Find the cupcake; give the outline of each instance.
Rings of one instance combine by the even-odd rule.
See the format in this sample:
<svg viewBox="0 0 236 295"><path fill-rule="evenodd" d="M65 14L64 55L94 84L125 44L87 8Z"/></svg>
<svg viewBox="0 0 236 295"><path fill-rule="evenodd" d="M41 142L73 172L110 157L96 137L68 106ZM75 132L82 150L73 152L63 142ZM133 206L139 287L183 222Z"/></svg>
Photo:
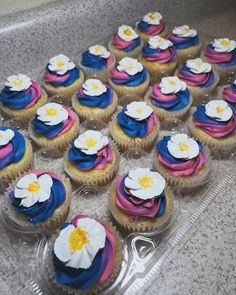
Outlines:
<svg viewBox="0 0 236 295"><path fill-rule="evenodd" d="M154 166L157 171L162 175L171 186L189 187L190 188L199 186L205 183L209 179L209 175L211 168L211 157L208 148L203 146L201 142L190 137L186 134L176 134L172 136L165 136L160 140L158 142L156 146L156 152L154 158Z"/></svg>
<svg viewBox="0 0 236 295"><path fill-rule="evenodd" d="M224 86L219 89L219 97L223 99L235 110L236 110L236 79L234 82L229 85Z"/></svg>
<svg viewBox="0 0 236 295"><path fill-rule="evenodd" d="M229 38L222 38L220 39L216 39L208 45L206 50L203 53L203 58L207 60L209 63L213 64L214 69L219 73L220 79L222 83L226 83L229 82L228 79L235 75L236 67L236 41L228 39Z"/></svg>
<svg viewBox="0 0 236 295"><path fill-rule="evenodd" d="M10 186L7 193L7 200L10 209L9 216L16 224L27 229L45 229L52 230L58 228L61 223L65 221L68 215L70 206L70 197L71 189L69 180L64 177L51 172L34 171L21 177L15 184Z"/></svg>
<svg viewBox="0 0 236 295"><path fill-rule="evenodd" d="M49 63L47 64L46 69L44 75L44 86L47 92L50 96L57 95L62 95L65 102L69 100L79 87L83 84L84 80L84 76L83 74L68 57L62 54L60 54L50 59Z"/></svg>
<svg viewBox="0 0 236 295"><path fill-rule="evenodd" d="M164 178L157 172L150 170L150 168L139 168L130 171L127 175L119 177L115 187L111 193L109 205L111 213L116 221L125 231L132 232L140 231L141 232L158 230L162 230L167 226L170 221L172 208L173 197L172 193L168 187Z"/></svg>
<svg viewBox="0 0 236 295"><path fill-rule="evenodd" d="M201 58L195 58L197 59L188 60L182 67L177 70L176 74L180 80L184 81L187 85L190 92L193 98L194 105L204 102L204 100L208 99L209 95L211 95L215 88L219 80L218 74L212 69L212 65L203 61Z"/></svg>
<svg viewBox="0 0 236 295"><path fill-rule="evenodd" d="M88 130L82 134L75 140L71 144L70 148L65 156L64 167L67 174L76 182L80 185L94 185L103 186L109 183L114 178L116 174L118 169L119 159L119 154L117 149L113 142L109 141L108 137L104 135L100 132L92 130Z"/></svg>
<svg viewBox="0 0 236 295"><path fill-rule="evenodd" d="M112 54L103 46L99 45L95 45L90 47L88 47L90 48L86 51L82 53L82 58L80 62L80 66L83 71L84 72L87 79L90 78L96 78L100 80L105 83L108 81L108 77L111 70L112 69L114 68L116 60L114 54Z"/></svg>
<svg viewBox="0 0 236 295"><path fill-rule="evenodd" d="M163 38L158 36L150 37L150 38L147 44L143 47L140 59L142 63L147 69L150 75L150 79L152 83L159 82L161 77L170 75L174 74L175 69L177 64L176 53L176 49L173 45L172 42L167 39L163 39Z"/></svg>
<svg viewBox="0 0 236 295"><path fill-rule="evenodd" d="M182 25L184 26L175 27L172 32L168 37L175 47L176 47L177 51L177 60L179 65L185 63L188 59L197 57L201 48L201 44L197 31L194 29L190 29L189 25Z"/></svg>
<svg viewBox="0 0 236 295"><path fill-rule="evenodd" d="M22 173L29 170L33 164L33 153L32 148L30 142L26 140L22 134L14 128L10 127L1 126L0 129L0 181L8 181L12 180L18 176Z"/></svg>
<svg viewBox="0 0 236 295"><path fill-rule="evenodd" d="M163 37L165 37L167 34L165 26L165 23L162 16L159 12L150 12L143 16L143 19L139 22L137 23L136 28L139 35L145 43L147 42L150 37L159 35Z"/></svg>
<svg viewBox="0 0 236 295"><path fill-rule="evenodd" d="M105 288L112 284L116 278L120 269L122 256L122 252L119 234L114 227L85 215L78 215L70 222L64 223L60 232L55 239L54 236L52 243L53 243L48 252L48 257L47 268L49 272L49 276L58 287L70 294L84 294L97 294Z"/></svg>
<svg viewBox="0 0 236 295"><path fill-rule="evenodd" d="M136 96L143 96L146 91L148 87L149 83L149 75L145 67L136 59L126 57L121 60L116 68L112 70L110 74L109 83L116 92L119 97L126 95Z"/></svg>
<svg viewBox="0 0 236 295"><path fill-rule="evenodd" d="M36 114L29 126L29 134L32 140L40 147L51 149L57 149L62 150L66 149L70 141L74 139L77 135L79 130L79 121L75 113L69 108L59 104L55 103L48 103L43 106L37 110Z"/></svg>
<svg viewBox="0 0 236 295"><path fill-rule="evenodd" d="M27 76L22 74L14 75L7 78L7 82L5 82L5 86L0 93L0 97L1 107L2 111L10 118L17 118L24 121L29 121L34 115L37 109L47 102L47 95L36 81L32 80Z"/></svg>
<svg viewBox="0 0 236 295"><path fill-rule="evenodd" d="M156 112L159 120L172 119L184 119L188 113L192 103L192 98L188 89L185 82L181 81L178 77L174 76L172 77L166 77L162 78L160 83L158 83L151 87L145 96L145 100Z"/></svg>
<svg viewBox="0 0 236 295"><path fill-rule="evenodd" d="M106 122L110 121L112 114L117 110L118 99L116 93L107 85L103 84L100 80L94 79L88 79L82 86L75 94L72 99L72 106L79 116L79 118L83 121L87 119L95 119L102 120Z"/></svg>
<svg viewBox="0 0 236 295"><path fill-rule="evenodd" d="M108 45L109 50L116 56L117 61L118 61L125 57L138 58L139 55L141 51L143 44L142 40L132 27L127 25L121 25L118 29L117 35L116 33L109 42Z"/></svg>
<svg viewBox="0 0 236 295"><path fill-rule="evenodd" d="M236 114L228 104L226 101L220 100L213 100L205 104L199 105L196 110L193 114L189 122L189 128L192 135L200 140L204 144L208 145L212 152L218 156L223 155L223 152L230 153L236 146Z"/></svg>
<svg viewBox="0 0 236 295"><path fill-rule="evenodd" d="M117 144L121 152L128 150L126 149L139 148L148 151L150 151L155 143L158 135L159 127L159 123L157 119L156 112L149 106L144 102L141 101L137 102L133 102L124 107L122 111L117 114L113 119L109 126L111 136Z"/></svg>

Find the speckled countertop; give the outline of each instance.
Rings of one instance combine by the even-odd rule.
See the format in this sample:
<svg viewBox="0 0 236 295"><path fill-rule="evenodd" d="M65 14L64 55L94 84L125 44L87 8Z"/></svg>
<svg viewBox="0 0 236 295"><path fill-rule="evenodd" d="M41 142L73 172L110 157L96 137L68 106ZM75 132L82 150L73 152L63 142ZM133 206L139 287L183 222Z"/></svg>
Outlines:
<svg viewBox="0 0 236 295"><path fill-rule="evenodd" d="M167 23L176 24L188 24L207 34L220 37L227 36L236 39L235 29L236 25L236 0L215 1L209 0L161 0L157 1L121 0L112 1L106 0L97 1L87 0L70 0L66 1L60 1L35 9L6 16L0 17L0 62L1 66L0 77L0 82L8 75L19 72L23 72L35 78L46 62L52 55L61 52L75 58L77 52L92 42L112 33L121 23L128 23L132 24L144 14L150 10L159 10L165 18ZM207 294L211 295L230 294L236 294L236 202L236 179L234 178L227 186L226 190L221 192L195 224L184 240L180 242L163 263L159 273L154 274L152 281L139 291L138 295L145 294ZM10 289L0 277L0 294L33 294L25 289L14 290Z"/></svg>

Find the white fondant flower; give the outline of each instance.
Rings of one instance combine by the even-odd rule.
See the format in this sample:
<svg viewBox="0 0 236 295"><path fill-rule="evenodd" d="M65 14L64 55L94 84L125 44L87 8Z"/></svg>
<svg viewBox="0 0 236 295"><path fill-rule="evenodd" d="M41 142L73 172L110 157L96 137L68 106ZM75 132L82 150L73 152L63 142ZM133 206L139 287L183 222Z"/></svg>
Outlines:
<svg viewBox="0 0 236 295"><path fill-rule="evenodd" d="M49 70L55 72L59 75L63 75L70 70L74 68L75 68L75 64L66 56L62 54L60 54L56 56L51 58L49 62L49 67L48 65Z"/></svg>
<svg viewBox="0 0 236 295"><path fill-rule="evenodd" d="M143 21L149 24L154 25L158 25L160 23L160 19L161 21L163 17L162 16L159 12L151 12L147 14L143 17Z"/></svg>
<svg viewBox="0 0 236 295"><path fill-rule="evenodd" d="M5 130L0 130L0 146L3 146L7 144L11 141L15 134L13 130L9 129Z"/></svg>
<svg viewBox="0 0 236 295"><path fill-rule="evenodd" d="M62 230L59 235L55 242L54 247L54 252L57 258L61 261L67 266L77 269L88 269L91 265L98 251L105 247L106 233L104 227L100 223L93 219L89 218L82 218L78 220L76 228L72 223Z"/></svg>
<svg viewBox="0 0 236 295"><path fill-rule="evenodd" d="M138 121L139 121L143 120L147 118L152 114L153 110L150 106L148 106L146 102L142 101L135 102L135 101L127 105L127 109L125 112L125 114L132 118L133 118Z"/></svg>
<svg viewBox="0 0 236 295"><path fill-rule="evenodd" d="M135 59L128 57L123 57L119 62L117 69L122 72L123 71L132 76L143 70L143 65L136 59Z"/></svg>
<svg viewBox="0 0 236 295"><path fill-rule="evenodd" d="M84 153L89 155L93 155L95 154L104 147L108 145L109 143L108 137L103 135L101 132L92 130L87 130L87 131L80 135L79 136L74 142L75 147L79 149Z"/></svg>
<svg viewBox="0 0 236 295"><path fill-rule="evenodd" d="M212 65L210 63L204 62L201 58L197 58L195 59L191 59L187 60L186 65L190 70L192 72L196 74L207 73L211 71L212 69Z"/></svg>
<svg viewBox="0 0 236 295"><path fill-rule="evenodd" d="M221 122L227 121L232 117L233 113L232 109L231 108L226 101L222 100L212 100L205 105L205 112L208 117L214 118L218 121L223 121Z"/></svg>
<svg viewBox="0 0 236 295"><path fill-rule="evenodd" d="M229 52L233 51L236 47L236 42L235 40L231 40L227 38L223 38L219 39L215 39L212 44L212 47L213 45L215 51L220 52Z"/></svg>
<svg viewBox="0 0 236 295"><path fill-rule="evenodd" d="M67 110L61 105L56 103L48 103L37 109L38 120L42 121L43 122L47 125L52 126L56 125L67 120L68 116L69 115Z"/></svg>
<svg viewBox="0 0 236 295"><path fill-rule="evenodd" d="M191 28L187 25L182 25L184 26L179 26L174 28L172 32L173 32L174 35L181 37L195 37L197 35L197 31L194 29L189 29Z"/></svg>
<svg viewBox="0 0 236 295"><path fill-rule="evenodd" d="M161 88L161 92L164 94L166 94L177 93L177 92L186 90L186 84L185 82L180 80L179 78L175 76L170 76L172 77L164 77L162 78L160 83L159 86Z"/></svg>
<svg viewBox="0 0 236 295"><path fill-rule="evenodd" d="M177 134L173 136L172 136L168 142L167 145L168 150L170 154L174 157L178 159L191 159L196 157L199 153L199 147L196 141L192 138L188 137L188 135L186 134Z"/></svg>
<svg viewBox="0 0 236 295"><path fill-rule="evenodd" d="M138 35L132 27L127 25L121 25L118 29L118 36L122 39L126 41L131 41L139 37Z"/></svg>
<svg viewBox="0 0 236 295"><path fill-rule="evenodd" d="M14 75L10 76L7 78L7 82L5 82L5 85L10 88L11 91L20 91L27 90L32 84L31 79L27 76L23 74L17 74L19 75Z"/></svg>
<svg viewBox="0 0 236 295"><path fill-rule="evenodd" d="M15 199L16 198L22 199L20 205L28 208L29 207L33 206L35 203L39 202L43 202L49 199L51 192L51 188L53 184L53 181L50 175L46 174L44 174L38 177L37 176L37 175L32 173L22 177L17 183L14 192Z"/></svg>
<svg viewBox="0 0 236 295"><path fill-rule="evenodd" d="M106 86L99 80L97 79L89 79L85 81L85 82L82 86L86 95L93 96L98 96L106 92L107 90Z"/></svg>
<svg viewBox="0 0 236 295"><path fill-rule="evenodd" d="M159 49L164 50L172 46L173 46L173 44L170 40L162 38L163 37L157 36L152 36L154 37L150 37L148 42L150 47L150 48L154 49L161 48Z"/></svg>
<svg viewBox="0 0 236 295"><path fill-rule="evenodd" d="M233 84L236 85L236 80L234 80Z"/></svg>
<svg viewBox="0 0 236 295"><path fill-rule="evenodd" d="M128 174L128 175L125 179L125 185L130 191L132 195L140 199L145 200L151 199L151 198L159 196L163 191L165 187L166 183L165 179L158 173L150 170L149 168L136 168L138 169L131 170Z"/></svg>
<svg viewBox="0 0 236 295"><path fill-rule="evenodd" d="M108 58L109 58L111 54L110 53L104 46L100 45L95 45L90 47L89 48L89 52L94 55L99 56L100 56L107 59Z"/></svg>

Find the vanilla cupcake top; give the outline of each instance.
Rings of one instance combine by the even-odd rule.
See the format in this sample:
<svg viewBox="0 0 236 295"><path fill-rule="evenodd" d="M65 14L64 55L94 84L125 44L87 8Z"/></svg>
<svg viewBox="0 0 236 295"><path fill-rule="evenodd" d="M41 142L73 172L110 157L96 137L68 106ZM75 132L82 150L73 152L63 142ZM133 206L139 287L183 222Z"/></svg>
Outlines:
<svg viewBox="0 0 236 295"><path fill-rule="evenodd" d="M196 30L191 28L187 25L183 25L181 26L176 27L172 30L172 34L168 35L170 36L168 37L177 49L182 49L187 48L198 45L200 44L200 40L198 34Z"/></svg>
<svg viewBox="0 0 236 295"><path fill-rule="evenodd" d="M155 36L162 33L164 31L165 27L165 23L164 23L162 15L158 12L156 11L152 11L154 12L150 12L143 16L142 20L137 23L137 28L144 34L148 36Z"/></svg>

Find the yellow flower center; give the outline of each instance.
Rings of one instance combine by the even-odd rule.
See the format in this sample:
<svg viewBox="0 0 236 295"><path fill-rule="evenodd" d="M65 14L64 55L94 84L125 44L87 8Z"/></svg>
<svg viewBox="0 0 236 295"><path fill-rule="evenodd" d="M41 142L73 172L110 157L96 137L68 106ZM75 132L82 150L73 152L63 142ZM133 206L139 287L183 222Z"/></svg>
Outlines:
<svg viewBox="0 0 236 295"><path fill-rule="evenodd" d="M200 60L196 62L196 65L200 67L201 66L203 65L203 62Z"/></svg>
<svg viewBox="0 0 236 295"><path fill-rule="evenodd" d="M154 13L150 13L148 14L149 18L153 19L153 20L157 18L157 15Z"/></svg>
<svg viewBox="0 0 236 295"><path fill-rule="evenodd" d="M90 243L89 238L88 240L88 235L86 231L79 227L77 227L77 228L73 230L69 237L69 248L72 252L81 250L86 244Z"/></svg>
<svg viewBox="0 0 236 295"><path fill-rule="evenodd" d="M88 148L89 147L90 148L95 146L97 142L96 139L92 138L89 138L85 140L85 142Z"/></svg>
<svg viewBox="0 0 236 295"><path fill-rule="evenodd" d="M137 107L135 110L138 114L142 114L144 111L145 110L141 107Z"/></svg>
<svg viewBox="0 0 236 295"><path fill-rule="evenodd" d="M3 136L0 132L0 139L4 137Z"/></svg>
<svg viewBox="0 0 236 295"><path fill-rule="evenodd" d="M133 64L129 63L128 65L127 63L127 68L130 69L134 68L133 67Z"/></svg>
<svg viewBox="0 0 236 295"><path fill-rule="evenodd" d="M172 80L169 80L169 85L173 85L172 86L176 85L176 81Z"/></svg>
<svg viewBox="0 0 236 295"><path fill-rule="evenodd" d="M159 44L163 44L165 39L161 37L159 37L158 36L157 41Z"/></svg>
<svg viewBox="0 0 236 295"><path fill-rule="evenodd" d="M128 36L131 36L132 34L132 33L131 29L127 28L125 29L124 30L124 34Z"/></svg>
<svg viewBox="0 0 236 295"><path fill-rule="evenodd" d="M185 32L189 32L190 29L188 25L185 25L183 28L183 29Z"/></svg>
<svg viewBox="0 0 236 295"><path fill-rule="evenodd" d="M39 191L40 187L39 183L36 181L31 183L30 183L27 188L28 191L30 192L34 192L34 193Z"/></svg>
<svg viewBox="0 0 236 295"><path fill-rule="evenodd" d="M92 83L92 89L96 91L97 90L99 90L99 85L96 83Z"/></svg>
<svg viewBox="0 0 236 295"><path fill-rule="evenodd" d="M13 80L12 84L15 86L20 86L23 82L21 79L17 78L14 80Z"/></svg>
<svg viewBox="0 0 236 295"><path fill-rule="evenodd" d="M65 64L66 63L62 60L57 60L56 62L56 66L59 67L63 67Z"/></svg>
<svg viewBox="0 0 236 295"><path fill-rule="evenodd" d="M95 53L97 53L101 52L101 48L99 47L95 47L94 49Z"/></svg>
<svg viewBox="0 0 236 295"><path fill-rule="evenodd" d="M221 42L222 45L227 46L230 44L230 40L226 39L222 39Z"/></svg>
<svg viewBox="0 0 236 295"><path fill-rule="evenodd" d="M181 152L182 150L182 152L185 151L189 151L190 148L189 145L184 142L180 142L178 145L178 146Z"/></svg>
<svg viewBox="0 0 236 295"><path fill-rule="evenodd" d="M55 116L57 114L57 110L53 108L47 108L46 111L46 115L49 116Z"/></svg>
<svg viewBox="0 0 236 295"><path fill-rule="evenodd" d="M144 176L140 178L139 178L138 182L142 187L146 189L151 187L153 183L153 181L151 177L149 175L145 174L144 175Z"/></svg>
<svg viewBox="0 0 236 295"><path fill-rule="evenodd" d="M224 113L225 111L225 109L223 107L219 106L216 107L216 112L219 113Z"/></svg>

